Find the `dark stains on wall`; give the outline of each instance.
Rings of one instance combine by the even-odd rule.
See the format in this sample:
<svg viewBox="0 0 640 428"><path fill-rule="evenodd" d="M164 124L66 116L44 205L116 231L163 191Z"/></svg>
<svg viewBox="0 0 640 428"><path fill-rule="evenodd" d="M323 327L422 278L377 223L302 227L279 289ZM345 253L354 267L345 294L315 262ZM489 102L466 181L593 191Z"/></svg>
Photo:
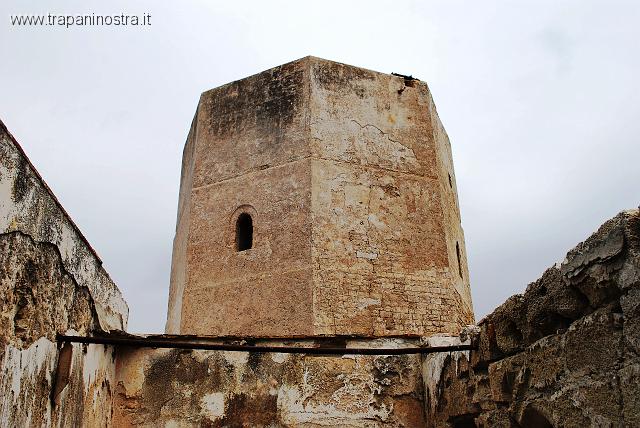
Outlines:
<svg viewBox="0 0 640 428"><path fill-rule="evenodd" d="M313 61L313 77L320 87L326 90L342 92L346 91L350 93L354 93L360 98L364 98L368 95L368 91L361 83L375 80L377 73L361 68L335 62L319 61Z"/></svg>
<svg viewBox="0 0 640 428"><path fill-rule="evenodd" d="M245 362L232 362L221 352L179 350L175 349L154 357L144 371L144 382L141 396L127 400L121 391L120 398L123 424L156 424L173 420L182 420L201 426L219 427L224 426L245 426L244 423L251 423L255 426L261 426L278 420L277 396L269 392L281 379L286 379L283 365L274 363L268 355L251 353ZM203 397L220 391L224 393L224 415L219 418L211 418L203 408ZM127 348L119 350L120 358L127 360ZM297 363L292 366L287 365L287 370L296 370Z"/></svg>
<svg viewBox="0 0 640 428"><path fill-rule="evenodd" d="M13 195L14 198L17 203L21 202L27 195L30 191L31 185L29 178L28 169L28 161L24 158L20 158L16 166L17 173L16 178L14 182Z"/></svg>
<svg viewBox="0 0 640 428"><path fill-rule="evenodd" d="M135 370L119 375L119 385L115 403L116 413L115 423L119 426L161 425L180 420L193 425L213 427L234 426L369 426L391 426L424 427L423 395L419 356L367 356L353 357L222 352L216 351L150 350L128 350L124 347L118 351L119 364ZM130 375L143 369L143 374ZM143 383L136 388L139 379Z"/></svg>
<svg viewBox="0 0 640 428"><path fill-rule="evenodd" d="M259 426L271 426L279 420L278 416L277 399L277 395L269 395L251 396L245 393L239 393L231 396L226 404L225 415L222 419L204 425L214 427L225 427L236 426L240 427Z"/></svg>
<svg viewBox="0 0 640 428"><path fill-rule="evenodd" d="M263 72L246 79L239 80L202 94L201 104L204 108L202 115L211 135L221 139L230 137L237 133L243 133L252 128L258 128L258 134L267 137L277 137L272 143L278 144L283 136L283 131L293 123L294 119L301 109L304 95L304 63L292 62Z"/></svg>

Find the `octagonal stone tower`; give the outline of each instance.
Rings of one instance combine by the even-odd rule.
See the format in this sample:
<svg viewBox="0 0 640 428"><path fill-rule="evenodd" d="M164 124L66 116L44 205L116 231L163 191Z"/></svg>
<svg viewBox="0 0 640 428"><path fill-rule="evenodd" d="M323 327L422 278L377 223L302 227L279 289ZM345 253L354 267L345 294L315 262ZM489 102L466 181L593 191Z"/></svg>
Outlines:
<svg viewBox="0 0 640 428"><path fill-rule="evenodd" d="M184 150L176 234L174 242L167 333L226 336L287 337L350 335L369 337L430 335L440 333L457 334L462 326L474 322L468 272L449 142L426 84L415 79L380 73L313 57L307 57L202 93Z"/></svg>

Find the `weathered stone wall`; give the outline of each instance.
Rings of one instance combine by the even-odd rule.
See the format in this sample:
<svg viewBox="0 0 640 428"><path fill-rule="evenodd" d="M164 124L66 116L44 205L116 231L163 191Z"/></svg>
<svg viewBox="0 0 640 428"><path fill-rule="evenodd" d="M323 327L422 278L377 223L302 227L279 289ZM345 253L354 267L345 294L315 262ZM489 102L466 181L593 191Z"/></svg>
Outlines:
<svg viewBox="0 0 640 428"><path fill-rule="evenodd" d="M461 228L449 142L425 83L311 57L307 57L203 93L185 148L173 262L167 333L272 337L321 335L416 336L457 332L473 320L463 233ZM254 226L254 248L239 252L235 248L234 224L238 214L251 213Z"/></svg>
<svg viewBox="0 0 640 428"><path fill-rule="evenodd" d="M428 427L640 427L640 215L637 209L620 214L606 223L588 239L569 252L563 263L549 269L521 295L514 295L479 323L478 351L427 356L423 365L425 382Z"/></svg>
<svg viewBox="0 0 640 428"><path fill-rule="evenodd" d="M0 121L0 398L0 420L4 426L105 426L110 424L112 399L111 395L115 373L114 349L98 345L67 345L61 348L56 341L56 334L88 334L96 330L125 329L128 309L120 293L102 267L99 259L50 191L8 131Z"/></svg>
<svg viewBox="0 0 640 428"><path fill-rule="evenodd" d="M19 232L26 234L36 241L51 243L58 249L64 267L79 285L86 288L92 297L100 326L105 331L126 329L126 321L128 308L120 292L102 266L102 262L52 193L4 125L0 123L0 233Z"/></svg>
<svg viewBox="0 0 640 428"><path fill-rule="evenodd" d="M314 291L315 333L320 334L407 335L455 334L465 325L474 322L466 263L464 242L453 179L453 166L448 139L436 111L428 86L423 82L310 57L310 138L313 174L312 188ZM456 255L456 241L460 258Z"/></svg>
<svg viewBox="0 0 640 428"><path fill-rule="evenodd" d="M307 69L305 62L284 65L203 93L185 149L181 182L177 230L174 247L167 333L221 335L307 335L312 333L312 320L310 192L310 163L306 138L308 115L304 108ZM254 230L253 249L241 252L235 250L235 220L241 212L249 212L253 217Z"/></svg>
<svg viewBox="0 0 640 428"><path fill-rule="evenodd" d="M429 96L432 125L438 172L438 180L442 197L443 222L449 263L449 271L450 279L453 283L456 293L452 293L453 301L461 300L457 304L461 306L458 324L465 322L469 323L472 318L473 311L465 242L457 196L457 187L449 138L437 113L433 99Z"/></svg>
<svg viewBox="0 0 640 428"><path fill-rule="evenodd" d="M171 334L178 334L180 330L183 298L185 289L187 264L186 260L190 221L191 193L188 189L192 188L194 164L194 156L197 116L196 111L183 152L180 185L180 193L176 224L176 230L173 242L172 261L167 318L165 332Z"/></svg>
<svg viewBox="0 0 640 428"><path fill-rule="evenodd" d="M419 356L328 356L297 354L225 352L217 351L119 348L117 358L117 387L115 401L114 425L119 427L136 426L188 426L315 427L326 426L375 427L424 427L424 406ZM407 341L389 339L384 341L369 342L347 341L346 347L376 346L380 347L407 346ZM260 341L256 344L309 346L314 342L302 340L294 341Z"/></svg>

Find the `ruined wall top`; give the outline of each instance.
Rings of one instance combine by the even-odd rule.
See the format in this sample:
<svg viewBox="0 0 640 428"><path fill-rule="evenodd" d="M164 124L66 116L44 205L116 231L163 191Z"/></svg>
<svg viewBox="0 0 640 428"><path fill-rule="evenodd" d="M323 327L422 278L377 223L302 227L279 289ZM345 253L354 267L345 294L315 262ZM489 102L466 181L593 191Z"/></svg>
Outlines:
<svg viewBox="0 0 640 428"><path fill-rule="evenodd" d="M59 249L64 268L72 275L79 286L89 290L99 321L99 327L104 331L126 329L128 313L128 307L121 293L103 267L101 260L51 191L19 145L1 121L0 123L0 233L5 234L17 232L27 235L34 241L53 244Z"/></svg>

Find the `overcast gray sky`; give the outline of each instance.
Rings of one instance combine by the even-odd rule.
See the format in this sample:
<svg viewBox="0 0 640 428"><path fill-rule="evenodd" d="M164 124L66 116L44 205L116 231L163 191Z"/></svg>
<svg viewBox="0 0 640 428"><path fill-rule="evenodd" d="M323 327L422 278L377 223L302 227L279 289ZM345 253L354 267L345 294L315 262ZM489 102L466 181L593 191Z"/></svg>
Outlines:
<svg viewBox="0 0 640 428"><path fill-rule="evenodd" d="M164 328L182 149L200 92L309 54L379 71L411 74L430 84L440 116L451 139L469 260L476 317L480 319L511 295L521 291L606 219L640 203L640 1L391 1L257 1L253 2L53 1L3 0L0 6L0 116L97 251L130 305L130 332L161 332ZM151 14L151 27L11 27L9 15L48 13Z"/></svg>

